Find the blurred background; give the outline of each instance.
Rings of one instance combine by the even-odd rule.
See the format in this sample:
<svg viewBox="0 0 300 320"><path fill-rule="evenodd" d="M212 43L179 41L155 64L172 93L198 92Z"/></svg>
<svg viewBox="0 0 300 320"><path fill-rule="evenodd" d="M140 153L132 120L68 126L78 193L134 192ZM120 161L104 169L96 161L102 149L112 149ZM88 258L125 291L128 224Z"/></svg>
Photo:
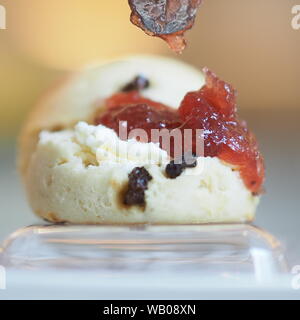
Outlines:
<svg viewBox="0 0 300 320"><path fill-rule="evenodd" d="M41 93L49 86L67 72L92 61L110 58L129 53L154 53L172 56L190 63L200 68L206 65L237 88L239 95L239 110L242 117L246 118L257 135L266 158L267 170L266 193L262 200L257 217L256 224L266 229L279 238L287 249L287 253L290 264L300 263L300 232L300 182L300 137L298 121L300 117L300 30L294 30L291 25L292 17L292 7L300 2L299 0L254 0L250 1L232 0L206 0L199 12L195 27L187 33L188 47L181 56L175 56L161 40L147 36L129 22L129 8L126 0L105 1L101 0L0 0L0 4L6 9L7 30L0 30L0 168L1 172L0 189L0 241L15 228L38 222L27 206L15 167L16 138L26 115Z"/></svg>

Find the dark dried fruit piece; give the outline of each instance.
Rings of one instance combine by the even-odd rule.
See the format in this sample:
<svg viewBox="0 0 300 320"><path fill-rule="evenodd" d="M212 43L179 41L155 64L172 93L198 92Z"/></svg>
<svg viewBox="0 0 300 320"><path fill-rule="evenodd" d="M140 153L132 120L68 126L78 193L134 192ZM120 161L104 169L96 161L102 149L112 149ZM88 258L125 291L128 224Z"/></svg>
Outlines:
<svg viewBox="0 0 300 320"><path fill-rule="evenodd" d="M143 167L136 167L130 172L129 177L128 188L125 194L124 200L124 204L129 205L135 205L144 206L146 205L145 200L145 192L148 188L148 182L153 179L152 178L152 177L147 170Z"/></svg>
<svg viewBox="0 0 300 320"><path fill-rule="evenodd" d="M196 156L190 153L186 153L181 157L183 158L172 160L166 167L166 174L169 178L174 179L181 175L183 171L187 168L193 168L197 166L197 161Z"/></svg>
<svg viewBox="0 0 300 320"><path fill-rule="evenodd" d="M140 75L136 76L131 82L124 86L121 90L122 92L126 92L135 91L133 90L139 91L145 89L149 87L150 83L148 79Z"/></svg>
<svg viewBox="0 0 300 320"><path fill-rule="evenodd" d="M159 37L165 40L169 45L172 50L178 53L182 52L186 45L184 37L185 31L191 29L194 23L198 7L199 7L203 0L128 0L129 4L132 11L131 16L131 22L143 30L150 35Z"/></svg>

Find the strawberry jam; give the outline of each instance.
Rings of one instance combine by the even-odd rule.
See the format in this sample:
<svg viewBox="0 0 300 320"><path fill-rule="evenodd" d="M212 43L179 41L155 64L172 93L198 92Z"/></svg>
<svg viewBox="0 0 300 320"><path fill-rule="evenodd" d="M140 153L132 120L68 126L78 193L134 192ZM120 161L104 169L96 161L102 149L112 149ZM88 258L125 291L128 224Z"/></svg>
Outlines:
<svg viewBox="0 0 300 320"><path fill-rule="evenodd" d="M177 110L176 110L164 105L142 97L137 91L132 91L127 93L118 93L106 100L107 111L99 115L96 119L96 124L102 124L113 129L119 134L119 125L120 121L127 121L127 131L129 132L134 129L144 129L148 136L147 140L142 142L147 142L151 141L151 129L174 129L180 127L182 124Z"/></svg>
<svg viewBox="0 0 300 320"><path fill-rule="evenodd" d="M237 117L236 108L236 93L233 87L223 81L219 80L215 74L205 68L204 70L206 77L206 85L198 91L189 93L184 98L178 110L183 124L182 129L187 128L195 129L200 128L204 130L204 138L205 156L216 156L222 160L235 166L238 168L246 186L250 190L254 193L261 193L264 179L264 162L262 156L259 151L256 139L252 133L247 127L246 122L242 121Z"/></svg>
<svg viewBox="0 0 300 320"><path fill-rule="evenodd" d="M206 84L198 91L187 93L177 110L143 97L138 91L122 92L114 95L106 100L106 110L98 115L95 120L95 124L102 124L113 129L119 133L119 121L127 121L127 128L129 131L133 129L143 129L147 132L149 140L151 140L151 129L167 129L171 130L177 128L183 131L185 129L193 129L194 134L192 148L191 152L196 153L196 129L204 129L204 155L207 157L216 157L234 166L239 172L247 188L255 194L261 193L264 180L264 161L258 149L256 138L247 127L246 123L238 118L236 107L236 93L233 87L222 80L218 79L216 75L207 69L203 69L206 76Z"/></svg>

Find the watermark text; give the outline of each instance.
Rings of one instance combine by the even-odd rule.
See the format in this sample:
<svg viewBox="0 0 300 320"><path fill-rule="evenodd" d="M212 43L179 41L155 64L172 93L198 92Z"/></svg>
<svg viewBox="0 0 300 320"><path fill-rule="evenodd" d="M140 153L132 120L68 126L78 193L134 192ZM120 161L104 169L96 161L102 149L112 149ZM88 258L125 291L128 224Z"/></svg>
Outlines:
<svg viewBox="0 0 300 320"><path fill-rule="evenodd" d="M0 29L4 30L5 28L6 30L6 8L2 5L0 5Z"/></svg>
<svg viewBox="0 0 300 320"><path fill-rule="evenodd" d="M0 290L5 290L6 288L6 272L5 267L0 265Z"/></svg>
<svg viewBox="0 0 300 320"><path fill-rule="evenodd" d="M292 11L293 17L291 23L292 28L295 30L300 30L300 5L296 5L292 7Z"/></svg>

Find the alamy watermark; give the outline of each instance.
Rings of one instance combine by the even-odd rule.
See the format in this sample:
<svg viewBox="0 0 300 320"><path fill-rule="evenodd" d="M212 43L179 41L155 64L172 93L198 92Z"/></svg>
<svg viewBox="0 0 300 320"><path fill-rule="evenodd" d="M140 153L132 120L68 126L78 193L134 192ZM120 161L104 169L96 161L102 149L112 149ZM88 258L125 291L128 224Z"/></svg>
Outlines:
<svg viewBox="0 0 300 320"><path fill-rule="evenodd" d="M189 159L182 159L182 155L192 150L199 156L204 156L204 129L183 129L176 128L171 130L167 129L153 129L147 130L140 128L136 128L128 131L128 125L127 121L119 121L119 125L118 134L119 138L123 141L134 140L144 143L152 142L158 145L169 154L171 154L175 160L175 163L181 164L183 160L184 161L192 161ZM151 159L149 156L149 162Z"/></svg>
<svg viewBox="0 0 300 320"><path fill-rule="evenodd" d="M6 8L2 5L0 5L0 30L3 29L3 30L6 29Z"/></svg>
<svg viewBox="0 0 300 320"><path fill-rule="evenodd" d="M300 30L300 4L298 5L296 5L292 7L292 11L293 17L291 23L292 28L295 30Z"/></svg>
<svg viewBox="0 0 300 320"><path fill-rule="evenodd" d="M145 165L163 167L169 164L177 168L194 169L185 171L184 175L201 175L205 169L204 152L204 139L207 132L202 129L179 128L169 129L165 127L152 129L148 128L135 128L127 124L127 121L118 121L113 128L108 128L102 125L95 127L91 127L87 124L83 123L78 123L75 130L75 136L80 143L90 146L96 150L96 161L108 163L112 161L114 163L124 163L124 161L135 162L140 166ZM87 129L91 134L86 135Z"/></svg>
<svg viewBox="0 0 300 320"><path fill-rule="evenodd" d="M298 5L294 5L291 10L293 17L291 21L291 25L294 30L299 30L300 28L300 4ZM0 5L0 30L2 29L6 29L6 8L2 5Z"/></svg>
<svg viewBox="0 0 300 320"><path fill-rule="evenodd" d="M184 129L180 128L170 129L146 129L139 128L129 129L126 121L119 121L117 135L107 146L107 140L103 131L96 131L96 138L98 146L97 155L97 159L101 160L105 159L109 160L111 155L121 161L134 159L148 165L167 165L172 158L175 164L182 164L193 167L197 157L197 169L185 174L199 175L203 172L204 143L204 129Z"/></svg>
<svg viewBox="0 0 300 320"><path fill-rule="evenodd" d="M5 290L6 288L6 272L5 267L0 265L0 290Z"/></svg>
<svg viewBox="0 0 300 320"><path fill-rule="evenodd" d="M291 273L294 275L291 280L291 285L293 289L298 290L300 289L300 265L296 265L291 269Z"/></svg>

